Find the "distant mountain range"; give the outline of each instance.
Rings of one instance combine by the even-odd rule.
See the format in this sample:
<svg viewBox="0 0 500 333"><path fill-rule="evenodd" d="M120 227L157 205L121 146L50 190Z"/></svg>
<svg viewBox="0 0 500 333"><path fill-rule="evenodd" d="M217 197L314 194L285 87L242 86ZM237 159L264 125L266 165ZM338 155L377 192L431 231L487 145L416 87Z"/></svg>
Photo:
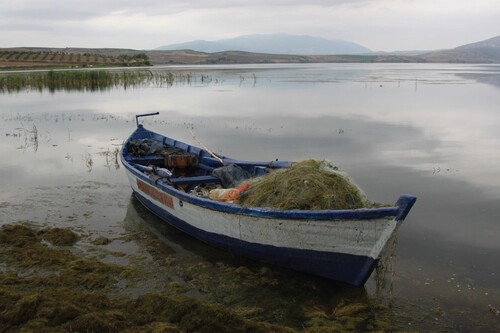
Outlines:
<svg viewBox="0 0 500 333"><path fill-rule="evenodd" d="M361 45L348 41L327 39L302 35L276 34L264 34L262 35L247 35L234 38L211 41L200 40L163 46L156 49L173 51L178 50L189 50L213 54L231 51L248 52L258 54L315 56L338 55L377 56L377 61L392 61L399 56L412 58L406 58L401 61L422 62L482 63L500 63L500 35L486 40L457 47L453 49L430 51L423 51L413 50L409 51L375 52ZM305 62L314 62L318 59L304 59ZM388 58L382 58L385 56L393 56ZM358 59L362 62L367 59Z"/></svg>
<svg viewBox="0 0 500 333"><path fill-rule="evenodd" d="M199 40L183 43L160 46L155 50L191 50L210 53L229 51L240 51L256 53L273 54L300 55L332 55L339 54L344 55L363 54L370 53L371 50L361 45L352 42L340 40L333 40L303 35L277 34L263 34L259 35L247 35L229 39L224 39L213 41Z"/></svg>
<svg viewBox="0 0 500 333"><path fill-rule="evenodd" d="M436 51L418 55L421 58L428 62L443 62L466 63L500 63L500 35L486 40L457 47L453 49Z"/></svg>

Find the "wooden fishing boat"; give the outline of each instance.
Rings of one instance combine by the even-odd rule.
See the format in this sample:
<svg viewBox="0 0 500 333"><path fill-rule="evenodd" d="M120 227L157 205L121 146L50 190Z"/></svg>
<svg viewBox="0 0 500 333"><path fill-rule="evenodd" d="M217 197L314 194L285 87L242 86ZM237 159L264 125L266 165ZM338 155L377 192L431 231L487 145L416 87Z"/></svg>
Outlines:
<svg viewBox="0 0 500 333"><path fill-rule="evenodd" d="M280 210L256 207L244 207L239 204L215 201L189 192L196 185L215 183L222 181L213 175L213 170L226 164L234 164L249 172L253 176L263 175L271 169L290 168L290 162L275 161L267 162L249 162L216 155L205 149L190 145L145 129L138 121L140 117L154 114L136 115L137 128L125 142L120 152L120 157L134 193L138 200L151 211L169 224L202 241L245 257L357 286L364 285L379 261L381 254L389 240L408 213L416 200L412 195L401 195L393 207L355 209L349 210ZM147 139L163 148L176 150L179 156L176 164L191 163L189 171L180 176L167 167L170 162L167 157L145 152L138 154L131 151L131 143Z"/></svg>

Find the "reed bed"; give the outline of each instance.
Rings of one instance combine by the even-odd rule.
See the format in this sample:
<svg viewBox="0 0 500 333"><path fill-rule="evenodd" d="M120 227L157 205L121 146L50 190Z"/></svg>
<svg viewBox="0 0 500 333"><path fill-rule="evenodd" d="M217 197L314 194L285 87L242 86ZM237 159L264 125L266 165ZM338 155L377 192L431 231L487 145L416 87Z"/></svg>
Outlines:
<svg viewBox="0 0 500 333"><path fill-rule="evenodd" d="M191 83L192 77L191 73L154 72L149 70L135 71L124 71L118 72L102 70L68 70L64 71L35 72L8 74L0 75L0 92L19 92L25 90L29 90L42 91L47 90L51 92L62 91L87 91L91 92L108 90L113 88L122 87L125 89L130 88L149 86L162 87L168 87L177 82L182 83ZM201 83L206 82L208 78L202 77Z"/></svg>

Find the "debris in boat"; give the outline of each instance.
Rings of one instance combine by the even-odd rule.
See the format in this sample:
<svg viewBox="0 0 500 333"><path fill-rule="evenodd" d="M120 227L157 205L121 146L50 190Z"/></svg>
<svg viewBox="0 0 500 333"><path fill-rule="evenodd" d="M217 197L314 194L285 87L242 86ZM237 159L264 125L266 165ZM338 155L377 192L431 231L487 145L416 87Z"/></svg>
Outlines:
<svg viewBox="0 0 500 333"><path fill-rule="evenodd" d="M266 175L251 180L249 188L241 194L240 203L245 206L265 207L284 210L296 209L303 210L348 209L371 207L364 194L348 177L344 172L340 171L329 162L314 160L305 160L293 163L290 169L274 171Z"/></svg>
<svg viewBox="0 0 500 333"><path fill-rule="evenodd" d="M145 138L147 139L143 139L131 140L128 144L128 151L132 154L136 156L142 156L159 154L162 150L164 148L162 142L155 140Z"/></svg>
<svg viewBox="0 0 500 333"><path fill-rule="evenodd" d="M223 187L219 184L200 184L191 189L189 193L196 196L204 198L209 198L209 194L211 190L217 189L221 189Z"/></svg>
<svg viewBox="0 0 500 333"><path fill-rule="evenodd" d="M239 203L241 193L249 187L249 185L250 184L246 183L234 188L232 188L214 189L209 192L209 198L213 200L232 203Z"/></svg>
<svg viewBox="0 0 500 333"><path fill-rule="evenodd" d="M128 143L127 148L130 154L137 157L150 156L160 156L164 158L162 165L169 169L177 175L175 176L184 176L186 170L191 170L196 168L199 163L197 154L187 152L179 148L164 144L160 141L146 138L142 139L132 140ZM156 170L151 170L155 173L156 173Z"/></svg>
<svg viewBox="0 0 500 333"><path fill-rule="evenodd" d="M221 180L221 184L222 184L224 188L231 188L236 186L243 181L252 177L252 175L246 170L239 166L235 164L228 164L224 166L217 168L212 171L212 175L217 177Z"/></svg>
<svg viewBox="0 0 500 333"><path fill-rule="evenodd" d="M177 153L173 154L165 155L165 163L168 169L173 169L177 168L180 169L187 169L196 168L198 165L198 158L195 154L189 153Z"/></svg>
<svg viewBox="0 0 500 333"><path fill-rule="evenodd" d="M154 155L166 157L172 155L188 155L196 157L196 155L194 154L187 153L183 150L179 148L164 144L160 141L147 138L143 139L131 140L128 144L128 149L129 153L135 156L145 156Z"/></svg>

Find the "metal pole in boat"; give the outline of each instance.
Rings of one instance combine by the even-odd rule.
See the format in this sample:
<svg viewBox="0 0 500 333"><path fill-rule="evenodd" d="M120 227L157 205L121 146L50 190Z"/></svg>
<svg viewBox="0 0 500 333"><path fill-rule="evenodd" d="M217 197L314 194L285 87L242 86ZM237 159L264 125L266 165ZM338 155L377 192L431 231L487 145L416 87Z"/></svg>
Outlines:
<svg viewBox="0 0 500 333"><path fill-rule="evenodd" d="M138 118L141 117L156 115L159 115L159 112L153 112L155 113L140 114L135 116L136 118L136 126L139 127L139 125Z"/></svg>

